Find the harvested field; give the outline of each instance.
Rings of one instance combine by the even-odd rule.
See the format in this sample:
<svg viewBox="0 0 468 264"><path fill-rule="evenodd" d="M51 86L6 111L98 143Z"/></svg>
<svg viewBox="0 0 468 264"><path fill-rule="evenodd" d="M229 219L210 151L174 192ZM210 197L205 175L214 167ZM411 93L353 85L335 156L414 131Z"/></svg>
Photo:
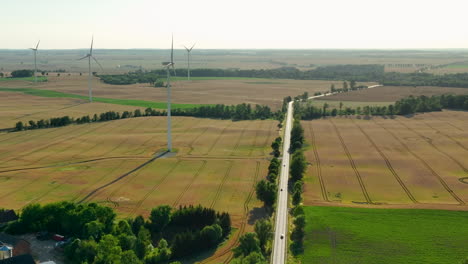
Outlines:
<svg viewBox="0 0 468 264"><path fill-rule="evenodd" d="M468 241L468 229L465 223L468 216L468 212L463 211L430 210L347 208L314 206L305 208L307 224L305 230L304 254L299 257L303 263L331 263L342 264L353 263L370 264L379 263L383 264L404 263L410 264L429 263L449 264L458 263L466 258L466 245Z"/></svg>
<svg viewBox="0 0 468 264"><path fill-rule="evenodd" d="M276 109L280 107L282 103L282 99L287 96L296 96L307 91L311 96L316 92L324 92L330 89L331 84L341 87L342 82L334 81L296 80L274 79L265 79L248 78L244 79L231 79L225 80L221 79L207 80L177 81L172 83L173 88L172 93L173 103L202 104L225 104L229 105L242 103L259 104L265 104ZM163 102L167 99L166 88L155 88L147 84L119 85L112 85L103 83L97 78L93 78L93 94L97 97L124 99L134 99ZM87 96L87 76L83 76L71 75L72 76L48 77L48 82L40 83L34 85L28 82L20 81L6 81L1 83L2 87L21 88L32 88L52 90L67 93Z"/></svg>
<svg viewBox="0 0 468 264"><path fill-rule="evenodd" d="M384 207L433 208L468 210L468 185L464 182L468 174L468 124L463 120L468 120L468 112L454 111L439 112L420 114L410 117L399 116L394 118L372 117L367 119L358 117L340 118L330 118L303 122L306 140L310 145L305 154L311 163L307 172L304 200L306 205L321 204L351 206Z"/></svg>
<svg viewBox="0 0 468 264"><path fill-rule="evenodd" d="M348 92L320 98L316 100L325 101L329 100L332 101L344 101L371 102L394 102L400 99L407 97L411 95L415 96L424 95L428 96L446 94L468 94L468 88L437 87L431 87L421 86L417 87L407 86L383 86L374 88Z"/></svg>
<svg viewBox="0 0 468 264"><path fill-rule="evenodd" d="M41 119L45 119L55 117L59 117L67 115L74 118L81 117L85 115L91 115L98 114L108 111L115 111L119 112L128 111L133 111L136 109L143 109L142 107L130 106L124 106L112 104L100 103L95 102L91 104L84 100L68 98L51 98L35 96L20 93L10 92L4 92L0 91L0 129L9 128L14 127L17 122L21 121L26 123L30 120L36 121Z"/></svg>
<svg viewBox="0 0 468 264"><path fill-rule="evenodd" d="M135 216L139 214L148 215L151 209L158 205L165 204L175 206L193 204L199 204L230 213L233 225L237 230L231 239L203 263L218 263L230 258L231 248L236 242L239 235L253 229L251 220L264 214L261 204L254 196L254 183L266 174L271 141L277 136L276 121L271 120L259 121L238 121L204 119L185 117L173 117L173 144L177 152L176 156L164 157L152 161L153 154L163 150L166 146L166 117L142 117L106 122L10 133L0 133L0 207L19 209L28 204L37 202L42 203L63 200L69 200L77 202L90 201L108 204L116 209L120 217Z"/></svg>

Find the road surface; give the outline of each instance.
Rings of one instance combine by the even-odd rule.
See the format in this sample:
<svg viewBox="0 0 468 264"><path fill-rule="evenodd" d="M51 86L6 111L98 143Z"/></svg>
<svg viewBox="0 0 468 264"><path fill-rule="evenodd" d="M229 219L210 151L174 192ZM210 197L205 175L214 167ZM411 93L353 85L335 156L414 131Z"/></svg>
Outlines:
<svg viewBox="0 0 468 264"><path fill-rule="evenodd" d="M290 156L289 152L292 123L292 106L293 102L292 101L288 103L288 107L286 120L285 131L283 142L283 154L281 172L279 180L277 206L275 227L274 242L272 257L272 263L277 264L284 264L286 261L286 254L287 250L286 246L288 237L287 227L288 213L288 189L289 167Z"/></svg>
<svg viewBox="0 0 468 264"><path fill-rule="evenodd" d="M288 105L284 137L283 142L283 155L281 167L281 172L279 180L278 193L276 217L275 226L274 241L271 264L282 264L286 263L286 259L288 232L288 226L287 222L288 218L288 190L289 168L290 155L289 153L291 132L293 120L293 100ZM325 94L318 95L307 98L310 99L308 100L332 95L337 93L327 93ZM367 87L369 89L379 87L383 85L375 85Z"/></svg>

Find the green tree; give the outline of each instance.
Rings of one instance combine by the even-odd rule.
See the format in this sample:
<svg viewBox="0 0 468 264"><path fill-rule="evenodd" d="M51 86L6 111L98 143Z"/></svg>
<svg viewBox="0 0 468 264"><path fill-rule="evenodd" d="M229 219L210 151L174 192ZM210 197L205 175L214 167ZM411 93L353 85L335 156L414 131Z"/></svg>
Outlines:
<svg viewBox="0 0 468 264"><path fill-rule="evenodd" d="M292 196L292 204L295 206L299 205L302 201L302 192L300 191L295 191Z"/></svg>
<svg viewBox="0 0 468 264"><path fill-rule="evenodd" d="M134 251L130 250L129 250L122 252L121 259L121 263L126 264L141 264L143 263L139 260Z"/></svg>
<svg viewBox="0 0 468 264"><path fill-rule="evenodd" d="M94 221L92 221L85 224L84 229L84 236L85 238L89 238L91 237L97 240L99 240L103 234L104 232L104 225L98 221L96 220Z"/></svg>
<svg viewBox="0 0 468 264"><path fill-rule="evenodd" d="M215 224L210 226L205 226L200 232L200 238L208 245L214 245L221 239L223 234L222 229L219 225Z"/></svg>
<svg viewBox="0 0 468 264"><path fill-rule="evenodd" d="M122 251L119 245L117 238L109 234L108 235L104 235L98 244L97 249L97 254L96 258L94 262L96 264L116 264L121 263L121 257Z"/></svg>
<svg viewBox="0 0 468 264"><path fill-rule="evenodd" d="M253 252L246 256L244 257L242 256L238 258L233 259L232 264L267 264L267 263L264 258L263 255L257 252Z"/></svg>
<svg viewBox="0 0 468 264"><path fill-rule="evenodd" d="M269 220L265 219L260 220L256 221L254 228L256 234L259 240L259 244L261 249L264 254L267 254L267 250L268 242L272 239L273 235L273 228L272 224Z"/></svg>
<svg viewBox="0 0 468 264"><path fill-rule="evenodd" d="M169 224L171 217L171 212L172 208L170 206L166 205L162 205L152 209L150 217L151 225L150 223L151 229L155 232L162 232L165 227Z"/></svg>
<svg viewBox="0 0 468 264"><path fill-rule="evenodd" d="M301 151L294 153L290 166L290 168L291 180L295 182L302 179L307 167L307 165L305 157L302 151Z"/></svg>
<svg viewBox="0 0 468 264"><path fill-rule="evenodd" d="M265 207L272 207L276 200L277 194L277 185L266 180L262 180L257 183L256 188L256 193L257 199L258 199L263 202Z"/></svg>
<svg viewBox="0 0 468 264"><path fill-rule="evenodd" d="M16 123L15 128L16 131L20 131L24 130L24 126L23 122L20 121Z"/></svg>
<svg viewBox="0 0 468 264"><path fill-rule="evenodd" d="M247 233L243 235L242 235L239 240L239 245L233 250L235 258L236 257L243 256L247 256L253 252L257 252L260 253L261 251L260 247L260 243L255 233Z"/></svg>

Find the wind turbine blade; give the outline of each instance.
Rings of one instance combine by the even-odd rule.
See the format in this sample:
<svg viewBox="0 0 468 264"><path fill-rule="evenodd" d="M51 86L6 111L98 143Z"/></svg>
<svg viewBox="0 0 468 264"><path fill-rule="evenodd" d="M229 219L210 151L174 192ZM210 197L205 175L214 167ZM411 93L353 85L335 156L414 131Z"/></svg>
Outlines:
<svg viewBox="0 0 468 264"><path fill-rule="evenodd" d="M171 50L171 61L169 61L173 64L174 63L173 58L173 35L172 35Z"/></svg>
<svg viewBox="0 0 468 264"><path fill-rule="evenodd" d="M187 48L184 44L183 46L189 53L189 48Z"/></svg>
<svg viewBox="0 0 468 264"><path fill-rule="evenodd" d="M90 53L92 56L93 44L93 37L92 35L92 40L91 44Z"/></svg>
<svg viewBox="0 0 468 264"><path fill-rule="evenodd" d="M36 46L36 50L37 50L40 42L40 40L39 40Z"/></svg>
<svg viewBox="0 0 468 264"><path fill-rule="evenodd" d="M190 49L189 51L191 51L194 47L196 44L195 42Z"/></svg>
<svg viewBox="0 0 468 264"><path fill-rule="evenodd" d="M103 72L104 70L102 66L94 56L91 56L98 65L99 65L102 70Z"/></svg>
<svg viewBox="0 0 468 264"><path fill-rule="evenodd" d="M87 55L83 57L77 60L81 60L89 57L91 55Z"/></svg>

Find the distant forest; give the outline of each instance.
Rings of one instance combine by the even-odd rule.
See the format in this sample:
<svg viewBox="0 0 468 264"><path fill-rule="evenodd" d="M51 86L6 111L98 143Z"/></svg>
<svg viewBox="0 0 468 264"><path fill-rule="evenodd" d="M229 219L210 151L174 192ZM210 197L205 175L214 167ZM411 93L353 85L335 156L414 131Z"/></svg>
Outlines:
<svg viewBox="0 0 468 264"><path fill-rule="evenodd" d="M428 86L457 87L468 88L468 73L437 75L426 73L407 73L385 72L383 65L371 64L366 65L340 65L319 67L312 70L302 71L293 67L285 67L274 69L249 70L231 69L191 69L191 77L228 77L251 78L271 78L286 79L309 80L341 80L367 82L378 82L384 85L401 86ZM119 85L141 83L149 83L156 86L162 86L162 81L165 80L165 70L161 69L160 70L144 71L139 70L120 75L98 75L104 83ZM175 76L186 76L187 69L175 69Z"/></svg>

